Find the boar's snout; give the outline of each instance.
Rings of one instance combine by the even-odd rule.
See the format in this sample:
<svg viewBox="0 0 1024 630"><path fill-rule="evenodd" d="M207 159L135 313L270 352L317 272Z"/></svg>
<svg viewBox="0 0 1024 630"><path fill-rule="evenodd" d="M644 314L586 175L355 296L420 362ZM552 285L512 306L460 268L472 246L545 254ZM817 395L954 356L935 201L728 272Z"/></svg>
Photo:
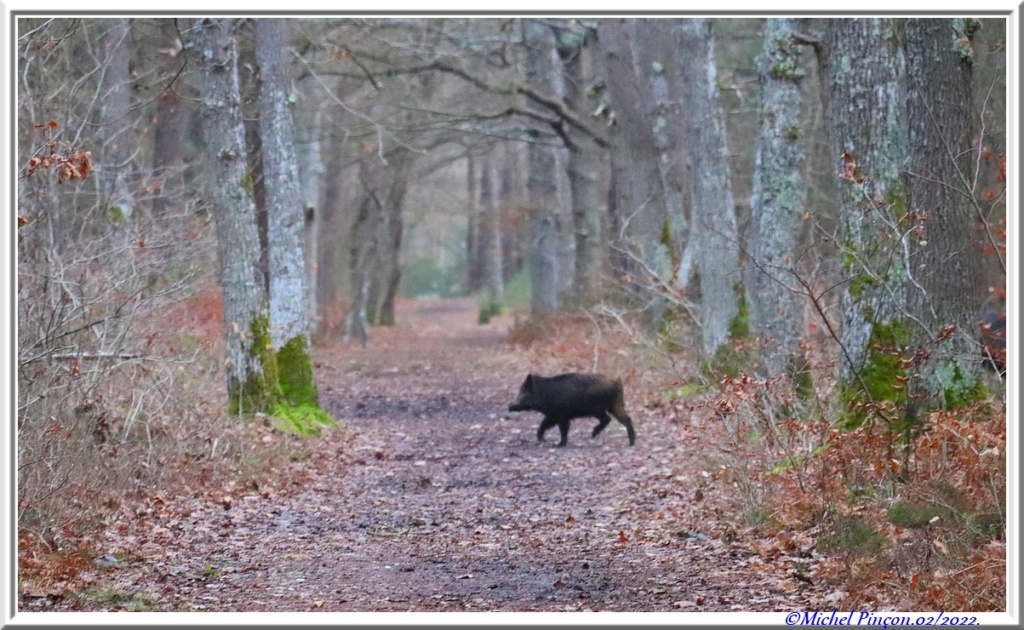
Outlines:
<svg viewBox="0 0 1024 630"><path fill-rule="evenodd" d="M509 404L508 409L509 412L523 411L524 407L517 401L513 401L513 402Z"/></svg>

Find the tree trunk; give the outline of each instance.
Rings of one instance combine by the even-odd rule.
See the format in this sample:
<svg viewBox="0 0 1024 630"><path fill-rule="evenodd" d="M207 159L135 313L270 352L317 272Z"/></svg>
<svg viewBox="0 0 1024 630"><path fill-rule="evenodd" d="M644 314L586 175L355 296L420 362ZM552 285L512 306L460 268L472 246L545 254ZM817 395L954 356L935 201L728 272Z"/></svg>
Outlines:
<svg viewBox="0 0 1024 630"><path fill-rule="evenodd" d="M612 179L614 218L611 239L618 252L618 273L630 275L639 273L642 265L655 270L665 261L661 251L660 235L666 216L665 198L659 166L660 152L652 133L655 120L651 119L647 85L641 85L636 70L631 20L615 18L599 21L598 29L608 95L614 115L614 125L610 127L609 138L611 145Z"/></svg>
<svg viewBox="0 0 1024 630"><path fill-rule="evenodd" d="M498 314L504 299L504 285L502 269L501 217L497 191L497 179L491 152L483 155L480 161L480 206L481 214L479 240L483 271L483 280L488 302L485 307L490 314Z"/></svg>
<svg viewBox="0 0 1024 630"><path fill-rule="evenodd" d="M302 181L302 191L304 211L304 233L306 292L306 315L311 333L318 328L319 307L318 303L319 291L318 283L319 253L319 236L323 218L321 202L322 189L321 182L325 172L322 149L323 119L322 112L318 110L311 128L306 131L308 149L304 162L300 163L300 177Z"/></svg>
<svg viewBox="0 0 1024 630"><path fill-rule="evenodd" d="M184 193L184 169L185 143L189 125L189 111L179 94L180 85L173 85L158 94L153 146L153 173L159 187L150 207L154 216L160 216L168 207L182 209L181 202ZM157 19L161 32L161 41L167 50L176 52L162 56L162 63L158 64L159 77L173 77L182 64L181 45L178 40L179 36L173 19Z"/></svg>
<svg viewBox="0 0 1024 630"><path fill-rule="evenodd" d="M600 179L600 149L577 132L573 135L575 146L570 149L567 166L567 171L571 200L572 223L574 239L574 267L572 291L578 295L585 295L593 290L596 271L596 250L599 234L599 214L605 205L603 199L605 194ZM562 64L564 99L567 107L581 119L586 119L590 114L584 91L583 57L588 37L586 30L579 31L564 29L559 32L558 51Z"/></svg>
<svg viewBox="0 0 1024 630"><path fill-rule="evenodd" d="M899 65L893 22L890 18L869 19L828 19L820 49L826 124L839 178L840 233L843 265L848 281L844 284L841 315L841 381L855 384L873 402L882 397L903 400L906 393L881 390L892 385L866 383L864 369L891 363L906 343L906 326L894 321L903 307L906 267L902 247L902 234L908 208L899 173L906 153L900 108ZM869 342L876 349L868 353Z"/></svg>
<svg viewBox="0 0 1024 630"><path fill-rule="evenodd" d="M700 244L697 267L702 308L702 342L705 355L713 355L730 337L730 327L738 314L739 296L736 289L742 289L740 276L735 206L733 201L727 157L728 151L717 79L712 22L706 19L682 19L677 22L676 32L679 44L677 58L682 74L682 103L690 125L687 133L693 162L693 220L691 240Z"/></svg>
<svg viewBox="0 0 1024 630"><path fill-rule="evenodd" d="M417 155L404 148L398 148L387 155L386 179L381 184L385 187L381 192L384 205L382 218L379 224L378 245L376 252L376 272L372 281L371 294L373 298L371 304L372 308L371 321L381 325L395 325L395 312L394 303L401 277L400 257L404 225L403 220L404 204Z"/></svg>
<svg viewBox="0 0 1024 630"><path fill-rule="evenodd" d="M207 160L207 189L217 232L219 276L223 294L226 349L226 366L230 411L245 415L268 410L274 399L277 386L276 366L273 352L267 349L270 339L268 334L269 314L262 272L259 264L260 250L255 221L255 205L245 184L248 174L244 133L242 122L234 21L221 19L199 19L195 25L195 46L201 102L201 116Z"/></svg>
<svg viewBox="0 0 1024 630"><path fill-rule="evenodd" d="M467 180L467 235L466 245L467 267L467 289L470 294L478 291L482 285L483 275L479 244L479 215L477 185L476 160L471 153L466 158Z"/></svg>
<svg viewBox="0 0 1024 630"><path fill-rule="evenodd" d="M286 58L285 20L268 18L255 20L256 58L259 68L259 117L262 160L267 209L267 221L270 318L270 333L277 359L282 398L293 406L320 406L312 361L308 351L309 331L304 243L306 235L306 222L295 145L295 135Z"/></svg>
<svg viewBox="0 0 1024 630"><path fill-rule="evenodd" d="M309 325L306 315L306 297L304 247L305 212L303 207L295 146L295 130L289 96L289 82L286 59L286 44L283 19L255 19L256 37L256 56L260 72L259 119L268 224L270 323L271 336L276 351L296 336L308 338Z"/></svg>
<svg viewBox="0 0 1024 630"><path fill-rule="evenodd" d="M121 18L102 21L104 31L99 40L105 62L101 65L99 121L104 141L102 152L97 162L102 203L116 223L132 218L135 207L135 200L129 183L133 168L133 156L138 140L132 126L132 79L129 66L130 58L129 39L130 19Z"/></svg>
<svg viewBox="0 0 1024 630"><path fill-rule="evenodd" d="M530 208L530 241L529 252L532 287L531 306L533 315L548 314L559 309L561 305L559 290L559 226L556 206L557 196L555 148L543 140L539 131L532 129L531 134L532 140L528 147L528 171L527 186ZM552 30L540 21L531 19L525 22L527 48L526 59L526 74L528 85L541 92L551 94L554 83L551 53L555 44Z"/></svg>
<svg viewBox="0 0 1024 630"><path fill-rule="evenodd" d="M982 265L981 231L970 200L977 192L972 189L972 120L971 109L972 59L971 36L977 24L971 20L943 19L908 19L902 29L907 75L908 166L903 178L909 211L917 215L918 228L909 234L911 282L908 287L908 309L916 325L911 325L911 343L922 350L915 355L929 358L915 370L911 393L931 400L929 406L956 406L967 403L976 385L980 365L977 338L979 309L986 296ZM946 340L940 339L947 326L956 326L956 332Z"/></svg>
<svg viewBox="0 0 1024 630"><path fill-rule="evenodd" d="M761 90L760 113L760 131L756 153L750 223L748 228L745 285L750 308L752 333L767 340L760 352L765 376L802 370L804 365L799 343L804 330L802 288L796 280L798 259L797 242L804 209L804 188L802 177L805 159L801 130L803 103L801 82L806 73L801 67L800 50L791 35L798 29L800 19L767 19L762 52L756 60Z"/></svg>
<svg viewBox="0 0 1024 630"><path fill-rule="evenodd" d="M692 182L687 167L689 156L682 138L686 130L680 101L680 68L674 61L676 45L671 22L667 20L635 20L633 24L636 44L636 63L638 75L646 77L650 97L648 103L654 142L659 152L658 167L664 194L666 215L670 230L661 230L662 242L672 263L672 272L677 277L688 273L682 269L682 260L687 259L686 249L689 244ZM671 236L671 242L664 242L666 236Z"/></svg>

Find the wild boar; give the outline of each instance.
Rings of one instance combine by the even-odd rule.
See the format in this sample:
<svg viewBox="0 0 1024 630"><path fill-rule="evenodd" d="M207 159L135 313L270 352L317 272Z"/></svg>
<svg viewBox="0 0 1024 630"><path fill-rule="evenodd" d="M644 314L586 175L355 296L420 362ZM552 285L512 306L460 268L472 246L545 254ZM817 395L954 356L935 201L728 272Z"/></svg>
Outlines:
<svg viewBox="0 0 1024 630"><path fill-rule="evenodd" d="M600 423L592 430L592 437L596 437L611 421L610 414L626 427L630 446L635 444L635 431L625 407L622 383L599 374L568 373L551 377L528 374L520 389L518 396L508 407L510 412L527 411L537 411L545 415L537 433L538 441L543 442L545 431L557 425L561 436L558 446L563 448L567 443L569 426L572 419L584 417L595 417Z"/></svg>

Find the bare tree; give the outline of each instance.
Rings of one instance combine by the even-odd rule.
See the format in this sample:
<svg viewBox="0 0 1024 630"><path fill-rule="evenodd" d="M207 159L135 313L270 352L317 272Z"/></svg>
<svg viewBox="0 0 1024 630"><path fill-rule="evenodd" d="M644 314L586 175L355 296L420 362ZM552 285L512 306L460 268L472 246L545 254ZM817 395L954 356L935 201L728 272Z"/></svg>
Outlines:
<svg viewBox="0 0 1024 630"><path fill-rule="evenodd" d="M273 353L266 348L269 341L269 313L264 277L259 263L260 250L254 201L243 183L249 178L246 160L245 133L242 124L235 33L236 21L206 18L195 21L194 38L202 103L201 118L209 170L207 188L217 231L219 275L223 296L229 407L233 413L249 414L269 408L277 388L277 376Z"/></svg>
<svg viewBox="0 0 1024 630"><path fill-rule="evenodd" d="M760 132L755 163L751 216L747 239L747 256L745 285L750 307L752 332L768 341L760 351L765 373L771 375L803 369L799 342L804 330L802 287L796 278L799 255L797 244L804 207L804 185L802 180L805 158L800 124L802 119L802 80L806 74L802 67L799 45L792 39L800 20L782 18L767 20L764 35L764 48L756 60L761 90L760 117Z"/></svg>
<svg viewBox="0 0 1024 630"><path fill-rule="evenodd" d="M560 275L558 255L559 216L556 210L557 185L555 179L557 171L553 143L544 141L539 130L531 129L532 141L528 148L528 171L527 188L529 195L531 216L530 243L529 251L532 286L532 310L535 316L550 313L560 308L559 281ZM555 45L554 34L551 28L538 20L526 20L524 24L526 52L525 68L527 83L535 92L551 91L555 82L552 55ZM535 110L540 111L539 105L530 105Z"/></svg>
<svg viewBox="0 0 1024 630"><path fill-rule="evenodd" d="M843 245L843 269L848 279L843 287L840 342L843 358L839 375L843 381L853 382L862 372L872 337L879 352L893 354L901 342L905 344L906 327L892 324L903 305L907 271L900 249L909 228L905 221L907 208L900 181L900 166L906 153L901 114L898 49L891 19L831 19L826 22L820 52L822 91L826 95L825 116L840 185L840 233L836 240ZM866 395L876 397L864 381L859 381ZM843 60L858 58L856 65Z"/></svg>
<svg viewBox="0 0 1024 630"><path fill-rule="evenodd" d="M736 218L727 158L728 152L718 85L712 21L707 19L682 19L675 24L678 45L676 61L680 66L684 91L681 98L689 126L687 136L691 150L694 183L693 200L694 215L691 236L691 246L696 245L702 309L702 337L704 354L711 355L728 339L730 326L738 313L741 285Z"/></svg>
<svg viewBox="0 0 1024 630"><path fill-rule="evenodd" d="M910 338L924 364L917 366L911 392L930 399L930 406L959 405L973 397L979 368L976 321L987 291L983 278L981 213L975 202L979 195L973 184L973 162L979 154L973 150L971 92L973 62L972 37L979 24L971 19L907 19L901 34L906 59L908 142L909 160L903 179L907 198L907 210L916 218L914 230L908 236L908 309L913 321Z"/></svg>

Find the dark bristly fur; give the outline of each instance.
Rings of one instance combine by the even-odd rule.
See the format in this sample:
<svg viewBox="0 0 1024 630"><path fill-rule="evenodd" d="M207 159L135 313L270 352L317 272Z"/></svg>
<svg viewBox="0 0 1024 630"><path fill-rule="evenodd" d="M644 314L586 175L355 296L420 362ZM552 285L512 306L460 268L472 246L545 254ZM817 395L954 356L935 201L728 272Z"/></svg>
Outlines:
<svg viewBox="0 0 1024 630"><path fill-rule="evenodd" d="M566 446L570 421L575 418L593 417L599 420L599 424L592 430L592 437L596 437L611 421L610 414L626 427L630 445L635 444L635 432L630 418L626 411L622 383L599 374L587 374L569 373L551 377L545 377L529 374L522 385L517 398L509 407L509 411L537 411L545 415L537 433L538 441L543 441L545 432L557 424L561 437L558 446Z"/></svg>

